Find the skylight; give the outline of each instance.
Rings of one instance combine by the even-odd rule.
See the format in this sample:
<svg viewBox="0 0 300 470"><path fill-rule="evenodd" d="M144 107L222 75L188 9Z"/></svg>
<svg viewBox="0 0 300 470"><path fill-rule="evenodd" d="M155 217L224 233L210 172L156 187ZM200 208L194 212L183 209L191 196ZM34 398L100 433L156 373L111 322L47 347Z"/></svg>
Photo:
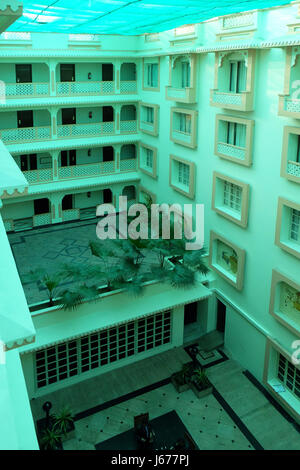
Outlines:
<svg viewBox="0 0 300 470"><path fill-rule="evenodd" d="M215 17L252 10L288 4L289 0L164 0L42 0L38 1L32 0L23 0L24 14L7 30L14 31L39 32L66 32L66 22L73 25L68 33L93 33L134 35L148 33L154 33L172 29L183 25L202 22Z"/></svg>

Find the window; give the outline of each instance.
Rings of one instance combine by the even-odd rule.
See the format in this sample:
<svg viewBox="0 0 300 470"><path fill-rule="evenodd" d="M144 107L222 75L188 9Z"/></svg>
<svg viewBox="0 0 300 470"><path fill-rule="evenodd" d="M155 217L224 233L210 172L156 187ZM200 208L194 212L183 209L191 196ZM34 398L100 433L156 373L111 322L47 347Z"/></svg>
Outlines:
<svg viewBox="0 0 300 470"><path fill-rule="evenodd" d="M210 235L209 266L228 282L230 284L240 291L243 289L244 275L244 269L246 252L229 240L218 234L212 231L211 230Z"/></svg>
<svg viewBox="0 0 300 470"><path fill-rule="evenodd" d="M171 108L171 112L170 135L170 139L177 144L185 146L191 148L196 148L197 144L197 118L198 114L197 111L186 109L181 108Z"/></svg>
<svg viewBox="0 0 300 470"><path fill-rule="evenodd" d="M290 234L290 239L300 244L300 211L295 209L291 209L291 215Z"/></svg>
<svg viewBox="0 0 300 470"><path fill-rule="evenodd" d="M243 61L230 61L229 65L230 67L229 91L235 93L240 93L246 90L246 69L245 62Z"/></svg>
<svg viewBox="0 0 300 470"><path fill-rule="evenodd" d="M249 190L250 190L249 185L239 180L234 179L226 175L214 171L213 179L212 209L220 215L239 225L246 229L248 222Z"/></svg>
<svg viewBox="0 0 300 470"><path fill-rule="evenodd" d="M252 150L253 136L254 120L239 118L222 114L218 114L216 117L215 130L216 128L215 141L215 147L214 151L217 156L232 161L241 165L248 166L252 165Z"/></svg>
<svg viewBox="0 0 300 470"><path fill-rule="evenodd" d="M191 134L191 116L186 114L179 114L179 130L182 132L189 134Z"/></svg>
<svg viewBox="0 0 300 470"><path fill-rule="evenodd" d="M229 181L224 181L224 197L223 199L224 205L240 213L241 209L242 188L235 184L227 182Z"/></svg>
<svg viewBox="0 0 300 470"><path fill-rule="evenodd" d="M139 167L141 171L154 178L156 178L156 169L157 149L154 147L149 146L145 144L140 144L140 150Z"/></svg>
<svg viewBox="0 0 300 470"><path fill-rule="evenodd" d="M154 104L140 103L139 106L139 126L141 131L147 133L151 135L158 136L158 112L159 106Z"/></svg>
<svg viewBox="0 0 300 470"><path fill-rule="evenodd" d="M300 259L300 204L279 197L278 202L275 242L279 247Z"/></svg>
<svg viewBox="0 0 300 470"><path fill-rule="evenodd" d="M171 342L171 311L163 312L121 325L103 330L63 343L36 352L35 357L35 366L37 387L40 388L98 368L117 361Z"/></svg>
<svg viewBox="0 0 300 470"><path fill-rule="evenodd" d="M245 148L246 136L246 125L242 124L239 124L235 122L229 122L228 120L227 124L227 128L226 143L236 146Z"/></svg>
<svg viewBox="0 0 300 470"><path fill-rule="evenodd" d="M175 190L188 197L192 199L194 198L195 190L195 164L189 161L173 155L170 155L170 170L169 183L171 187Z"/></svg>
<svg viewBox="0 0 300 470"><path fill-rule="evenodd" d="M178 182L186 186L189 186L190 170L189 166L181 162L178 162Z"/></svg>
<svg viewBox="0 0 300 470"><path fill-rule="evenodd" d="M152 88L157 88L158 86L158 64L156 63L152 63L150 64L146 64L146 86Z"/></svg>
<svg viewBox="0 0 300 470"><path fill-rule="evenodd" d="M145 121L152 124L154 123L154 112L153 108L147 107L145 109L146 113L145 114Z"/></svg>
<svg viewBox="0 0 300 470"><path fill-rule="evenodd" d="M182 82L181 84L182 88L190 87L190 63L188 62L182 62L181 64L181 68Z"/></svg>
<svg viewBox="0 0 300 470"><path fill-rule="evenodd" d="M281 354L279 352L278 359L278 366L277 377L295 396L300 397L300 371Z"/></svg>

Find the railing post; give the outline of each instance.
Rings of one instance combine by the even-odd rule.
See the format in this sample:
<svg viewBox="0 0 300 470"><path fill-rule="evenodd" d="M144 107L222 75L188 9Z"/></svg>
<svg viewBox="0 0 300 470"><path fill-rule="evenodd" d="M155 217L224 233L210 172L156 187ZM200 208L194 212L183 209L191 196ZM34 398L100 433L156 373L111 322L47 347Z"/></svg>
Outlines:
<svg viewBox="0 0 300 470"><path fill-rule="evenodd" d="M120 94L120 75L121 65L120 60L116 60L114 65L115 67L115 94Z"/></svg>
<svg viewBox="0 0 300 470"><path fill-rule="evenodd" d="M50 80L50 96L56 96L56 69L57 63L55 60L51 59L50 59L48 63L49 68Z"/></svg>
<svg viewBox="0 0 300 470"><path fill-rule="evenodd" d="M56 107L52 107L50 108L51 120L51 137L54 139L58 138L57 137L57 116L58 108Z"/></svg>
<svg viewBox="0 0 300 470"><path fill-rule="evenodd" d="M52 162L53 180L53 181L57 181L59 179L59 175L58 173L59 169L58 168L58 164L59 150L55 150L51 152Z"/></svg>

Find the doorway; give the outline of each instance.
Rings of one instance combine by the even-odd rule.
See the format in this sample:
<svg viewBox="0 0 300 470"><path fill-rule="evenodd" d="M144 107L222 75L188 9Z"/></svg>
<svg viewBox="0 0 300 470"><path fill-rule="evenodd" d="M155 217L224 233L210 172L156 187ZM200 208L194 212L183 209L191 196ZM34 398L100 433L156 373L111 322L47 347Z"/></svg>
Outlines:
<svg viewBox="0 0 300 470"><path fill-rule="evenodd" d="M110 106L105 106L101 109L103 109L103 122L112 122L114 118L113 115L113 108Z"/></svg>
<svg viewBox="0 0 300 470"><path fill-rule="evenodd" d="M22 155L20 156L21 170L24 171L33 170L37 170L37 154L31 154L27 155Z"/></svg>
<svg viewBox="0 0 300 470"><path fill-rule="evenodd" d="M33 111L31 110L27 111L17 111L17 114L18 128L32 128L33 126Z"/></svg>
<svg viewBox="0 0 300 470"><path fill-rule="evenodd" d="M113 81L113 64L102 64L102 81Z"/></svg>
<svg viewBox="0 0 300 470"><path fill-rule="evenodd" d="M63 125L76 124L76 108L65 108L61 110L62 112L62 123Z"/></svg>
<svg viewBox="0 0 300 470"><path fill-rule="evenodd" d="M60 64L60 81L63 82L70 82L75 81L75 64Z"/></svg>
<svg viewBox="0 0 300 470"><path fill-rule="evenodd" d="M226 315L226 305L218 299L217 300L217 319L216 330L222 333L225 333Z"/></svg>
<svg viewBox="0 0 300 470"><path fill-rule="evenodd" d="M114 160L114 151L112 146L106 146L108 147L103 147L103 162L109 162Z"/></svg>
<svg viewBox="0 0 300 470"><path fill-rule="evenodd" d="M108 204L112 203L112 193L110 189L104 189L103 192L103 202L104 204Z"/></svg>
<svg viewBox="0 0 300 470"><path fill-rule="evenodd" d="M50 208L49 199L47 198L44 198L40 199L34 200L34 215L45 214L43 213L48 213L50 212Z"/></svg>
<svg viewBox="0 0 300 470"><path fill-rule="evenodd" d="M61 151L61 167L74 166L76 165L76 150L71 150L67 151Z"/></svg>
<svg viewBox="0 0 300 470"><path fill-rule="evenodd" d="M70 195L65 195L62 200L62 210L68 210L73 209L73 201L74 199L72 194L68 194Z"/></svg>
<svg viewBox="0 0 300 470"><path fill-rule="evenodd" d="M17 64L15 65L16 77L16 83L32 83L32 65L30 64Z"/></svg>

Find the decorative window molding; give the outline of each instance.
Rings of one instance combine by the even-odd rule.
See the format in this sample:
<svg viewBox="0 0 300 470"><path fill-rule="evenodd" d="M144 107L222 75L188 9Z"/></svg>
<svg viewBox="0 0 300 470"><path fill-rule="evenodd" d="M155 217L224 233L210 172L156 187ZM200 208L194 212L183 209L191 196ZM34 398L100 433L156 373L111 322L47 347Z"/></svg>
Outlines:
<svg viewBox="0 0 300 470"><path fill-rule="evenodd" d="M278 321L290 330L295 334L300 337L300 283L292 280L276 270L272 270L272 276L271 291L270 296L269 313Z"/></svg>
<svg viewBox="0 0 300 470"><path fill-rule="evenodd" d="M159 39L159 33L148 33L150 34L145 34L144 37L144 41L147 42L155 42L159 41L160 37Z"/></svg>
<svg viewBox="0 0 300 470"><path fill-rule="evenodd" d="M186 36L195 35L196 31L196 25L194 24L190 24L192 25L185 25L174 29L173 32L175 37L179 37Z"/></svg>
<svg viewBox="0 0 300 470"><path fill-rule="evenodd" d="M247 228L248 218L249 194L249 185L238 180L229 177L220 173L214 172L213 177L212 209L220 215L237 224L244 228Z"/></svg>
<svg viewBox="0 0 300 470"><path fill-rule="evenodd" d="M196 103L196 75L197 71L196 62L197 59L196 54L182 54L180 55L171 55L169 58L169 84L166 88L166 99L184 103Z"/></svg>
<svg viewBox="0 0 300 470"><path fill-rule="evenodd" d="M214 153L220 157L232 161L241 165L248 166L252 165L252 154L253 136L254 120L244 119L218 114L216 115L215 132L215 146Z"/></svg>
<svg viewBox="0 0 300 470"><path fill-rule="evenodd" d="M231 29L244 27L251 26L255 24L255 21L254 12L245 12L247 13L242 13L221 18L221 25L222 29Z"/></svg>
<svg viewBox="0 0 300 470"><path fill-rule="evenodd" d="M238 290L242 290L243 286L245 257L245 251L239 247L215 232L211 231L210 234L210 243L209 266L228 282Z"/></svg>
<svg viewBox="0 0 300 470"><path fill-rule="evenodd" d="M139 105L139 123L140 131L154 136L158 136L158 117L159 105L141 102Z"/></svg>
<svg viewBox="0 0 300 470"><path fill-rule="evenodd" d="M300 46L295 46L293 47L287 47L285 52L286 56L285 61L284 86L283 93L279 94L279 100L278 115L293 118L300 119L300 83L299 79L300 73Z"/></svg>
<svg viewBox="0 0 300 470"><path fill-rule="evenodd" d="M281 170L281 176L286 178L291 181L298 183L300 183L300 127L284 126L283 143L282 151Z"/></svg>
<svg viewBox="0 0 300 470"><path fill-rule="evenodd" d="M143 143L139 143L139 169L144 173L153 178L157 178L157 148Z"/></svg>
<svg viewBox="0 0 300 470"><path fill-rule="evenodd" d="M295 392L295 387L296 381L299 385L300 372L299 365L293 364L292 352L291 352L286 349L274 339L268 337L266 347L263 381L267 388L281 405L288 410L291 415L295 417L299 423L300 417L300 410L299 389L297 386L297 395ZM287 383L288 375L290 376L290 379Z"/></svg>
<svg viewBox="0 0 300 470"><path fill-rule="evenodd" d="M278 200L277 216L275 241L276 245L296 257L300 259L300 204L284 199L280 197Z"/></svg>
<svg viewBox="0 0 300 470"><path fill-rule="evenodd" d="M144 91L160 91L160 58L154 57L156 58L143 58L143 78L142 87Z"/></svg>
<svg viewBox="0 0 300 470"><path fill-rule="evenodd" d="M169 184L173 189L190 198L193 199L195 194L195 164L192 162L176 156L170 154L169 169Z"/></svg>
<svg viewBox="0 0 300 470"><path fill-rule="evenodd" d="M254 49L248 50L217 52L215 54L215 76L214 87L210 93L210 105L223 108L244 111L253 111L254 87L254 77L256 52Z"/></svg>
<svg viewBox="0 0 300 470"><path fill-rule="evenodd" d="M174 142L181 145L191 148L195 148L197 145L197 120L198 112L194 110L179 108L171 108L170 138Z"/></svg>

